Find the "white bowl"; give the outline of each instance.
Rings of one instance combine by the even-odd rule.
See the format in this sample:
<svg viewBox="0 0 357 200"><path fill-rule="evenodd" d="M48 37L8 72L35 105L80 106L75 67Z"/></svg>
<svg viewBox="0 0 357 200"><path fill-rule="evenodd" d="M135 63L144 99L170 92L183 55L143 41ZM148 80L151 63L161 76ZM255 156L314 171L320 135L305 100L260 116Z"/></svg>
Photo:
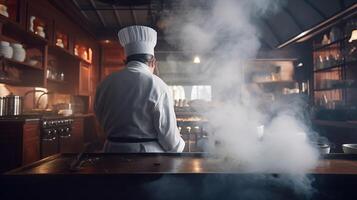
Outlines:
<svg viewBox="0 0 357 200"><path fill-rule="evenodd" d="M357 154L357 144L344 144L342 145L343 151L344 153L351 154Z"/></svg>

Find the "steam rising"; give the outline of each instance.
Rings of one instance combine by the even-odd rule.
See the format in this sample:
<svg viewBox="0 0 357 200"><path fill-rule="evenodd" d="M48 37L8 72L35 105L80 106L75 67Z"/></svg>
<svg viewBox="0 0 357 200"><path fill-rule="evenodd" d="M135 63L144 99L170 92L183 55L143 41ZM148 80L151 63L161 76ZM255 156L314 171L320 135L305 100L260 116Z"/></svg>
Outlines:
<svg viewBox="0 0 357 200"><path fill-rule="evenodd" d="M223 103L205 114L211 122L213 133L210 137L210 152L237 161L246 170L258 172L280 172L294 174L303 174L317 165L318 153L309 142L309 127L305 125L301 119L301 105L290 102L281 103L264 109L260 108L264 101L258 90L253 90L251 86L245 83L245 76L249 69L248 60L255 58L260 47L259 38L261 34L254 23L255 19L278 12L279 8L283 6L279 0L218 0L214 1L184 1L173 13L166 16L167 22L166 36L168 42L185 51L206 56L201 63L209 71L207 75L212 82L214 95ZM297 181L302 185L310 182L301 177L292 180ZM260 138L257 127L264 125L264 135Z"/></svg>

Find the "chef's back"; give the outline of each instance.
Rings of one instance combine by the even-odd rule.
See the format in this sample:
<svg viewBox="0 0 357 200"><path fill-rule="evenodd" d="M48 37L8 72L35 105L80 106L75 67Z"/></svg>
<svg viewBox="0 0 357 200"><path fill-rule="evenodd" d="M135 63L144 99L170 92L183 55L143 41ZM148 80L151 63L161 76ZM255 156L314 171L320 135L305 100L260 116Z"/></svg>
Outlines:
<svg viewBox="0 0 357 200"><path fill-rule="evenodd" d="M97 117L106 134L107 138L104 147L104 152L117 152L122 153L133 152L181 152L184 147L184 142L180 136L177 128L175 114L173 109L173 105L167 85L158 77L151 72L148 65L139 61L130 61L124 69L109 76L98 86L96 95L94 108ZM144 49L140 45L135 47L130 43L130 49L126 48L125 44L121 42L125 49L127 55L132 55L136 52L153 54L153 47ZM133 33L132 27L139 35L143 35L142 31L155 31L147 27L137 26L127 27L129 33Z"/></svg>

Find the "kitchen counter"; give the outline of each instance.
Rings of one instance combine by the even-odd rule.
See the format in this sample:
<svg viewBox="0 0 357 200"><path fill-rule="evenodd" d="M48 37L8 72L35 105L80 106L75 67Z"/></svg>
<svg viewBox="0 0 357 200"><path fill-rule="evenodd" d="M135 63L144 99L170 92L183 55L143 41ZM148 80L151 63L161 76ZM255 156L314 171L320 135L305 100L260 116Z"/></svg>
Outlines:
<svg viewBox="0 0 357 200"><path fill-rule="evenodd" d="M313 188L308 187L309 181L297 178L293 180L290 175L273 173L257 173L245 171L241 167L244 163L235 163L228 160L211 157L206 154L146 154L84 154L85 161L80 169L75 172L68 169L76 154L59 154L9 172L5 175L0 176L0 198L5 199L43 199L51 197L51 199L146 199L175 199L179 200L186 199L235 199L241 199L247 195L253 199L252 195L272 195L273 198L262 198L265 199L306 199L307 195L314 199L356 199L355 184L357 180L357 156L340 154L328 155L321 159L317 168L309 172L308 176ZM303 180L305 185L301 188L301 186Z"/></svg>
<svg viewBox="0 0 357 200"><path fill-rule="evenodd" d="M0 118L0 122L24 122L37 121L41 120L42 115L21 115L17 116L1 116Z"/></svg>
<svg viewBox="0 0 357 200"><path fill-rule="evenodd" d="M320 126L328 126L342 128L346 128L357 129L357 121L340 121L324 120L312 120L313 124Z"/></svg>
<svg viewBox="0 0 357 200"><path fill-rule="evenodd" d="M68 154L56 155L16 170L9 172L8 175L51 174L112 174L174 174L181 174L229 173L233 174L240 173L254 173L254 171L243 170L244 163L235 162L225 159L210 157L206 154L197 153L169 154L105 154L97 153L95 154L87 154L83 156L84 163L80 170L74 172L69 170L69 166L75 157L75 154ZM357 175L357 155L339 154L331 154L320 160L317 168L310 171L309 174L350 174ZM280 173L278 172L270 172L273 173Z"/></svg>
<svg viewBox="0 0 357 200"><path fill-rule="evenodd" d="M34 121L38 121L45 117L64 117L66 116L58 115L51 115L33 114L23 114L25 115L13 116L0 116L0 122L7 122L18 121L23 122ZM90 113L86 114L74 114L70 116L67 117L70 117L78 118L91 117L95 115L93 113Z"/></svg>

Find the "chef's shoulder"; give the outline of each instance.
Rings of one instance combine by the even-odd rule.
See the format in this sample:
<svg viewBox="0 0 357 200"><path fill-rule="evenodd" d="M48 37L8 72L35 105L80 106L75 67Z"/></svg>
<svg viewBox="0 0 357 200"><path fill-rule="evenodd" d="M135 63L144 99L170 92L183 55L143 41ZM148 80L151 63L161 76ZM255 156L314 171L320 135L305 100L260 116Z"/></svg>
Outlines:
<svg viewBox="0 0 357 200"><path fill-rule="evenodd" d="M167 85L162 79L155 75L152 75L153 85L152 95L156 97L156 99L160 98L160 96L164 95L168 95L169 93L169 87Z"/></svg>

